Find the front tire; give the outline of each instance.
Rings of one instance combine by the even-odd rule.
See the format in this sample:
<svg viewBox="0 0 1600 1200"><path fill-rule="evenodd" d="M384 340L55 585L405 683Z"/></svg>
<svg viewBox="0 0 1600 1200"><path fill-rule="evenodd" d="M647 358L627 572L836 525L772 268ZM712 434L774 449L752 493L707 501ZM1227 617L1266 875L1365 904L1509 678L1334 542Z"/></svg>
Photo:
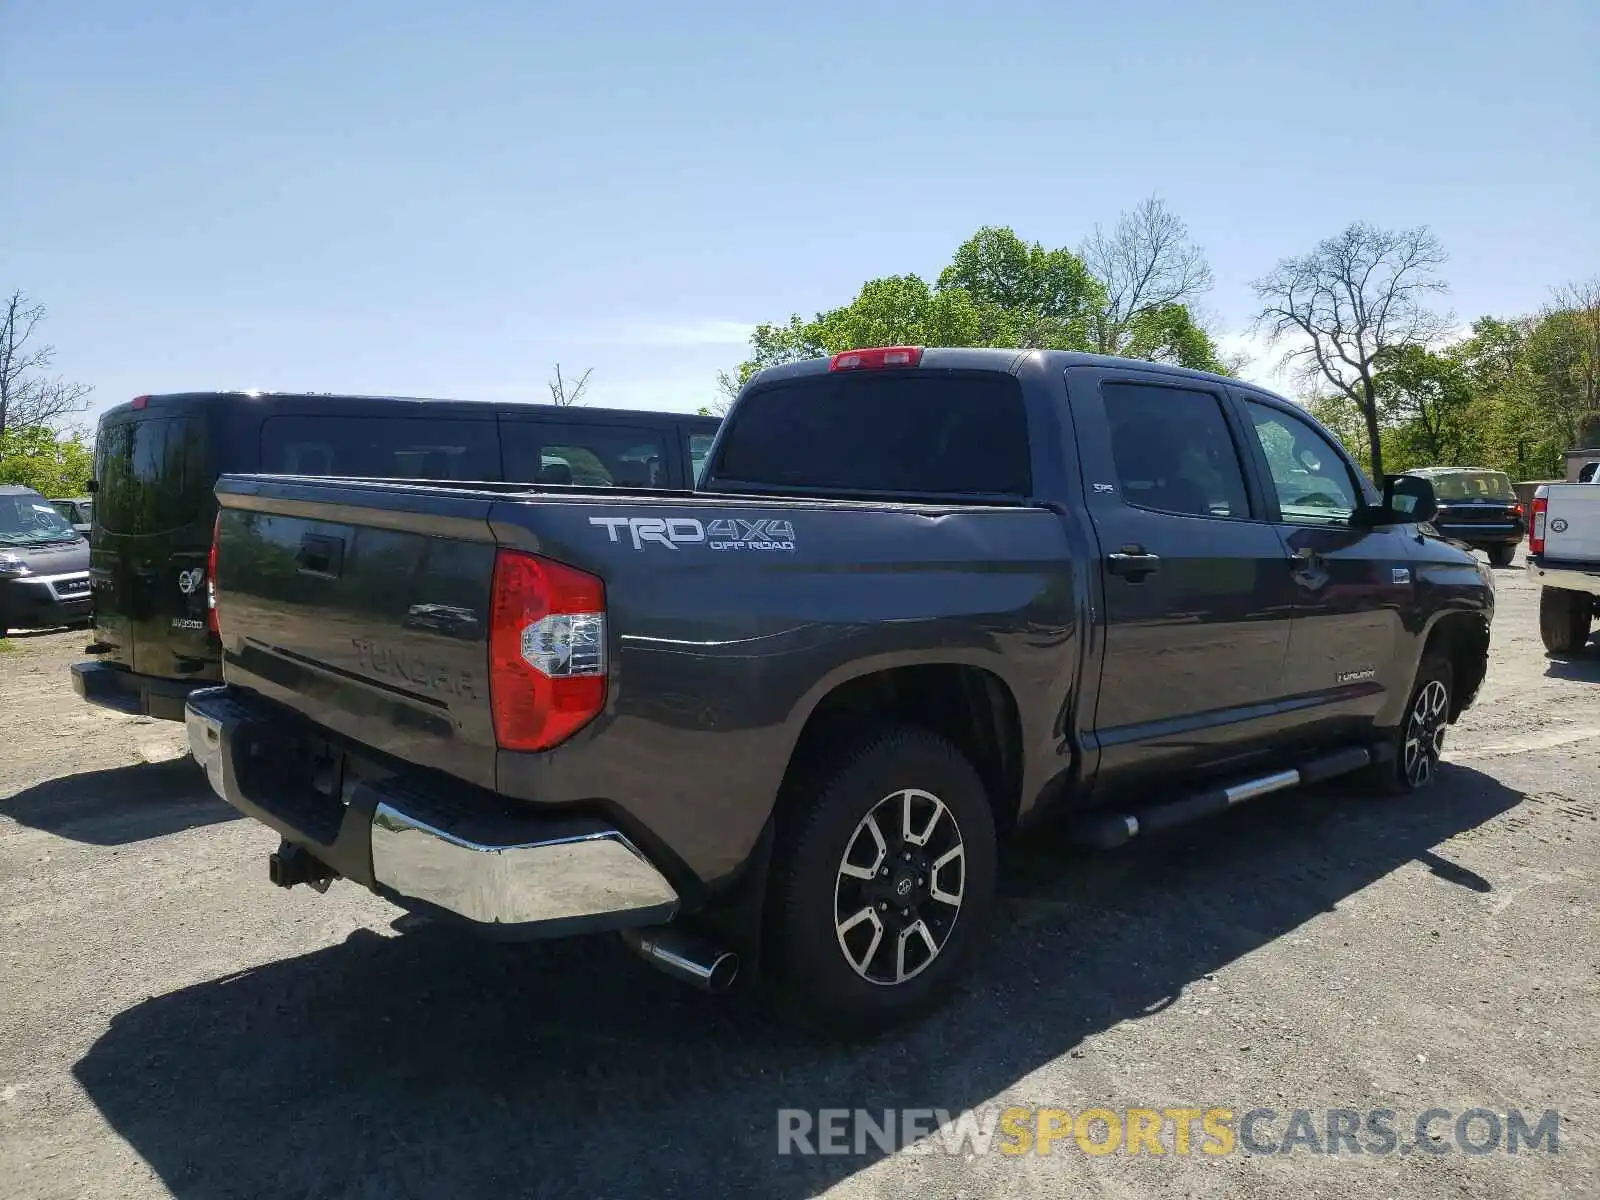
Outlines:
<svg viewBox="0 0 1600 1200"><path fill-rule="evenodd" d="M1566 656L1582 653L1589 637L1595 600L1587 593L1551 587L1543 587L1540 598L1540 630L1543 643L1549 654Z"/></svg>
<svg viewBox="0 0 1600 1200"><path fill-rule="evenodd" d="M1517 548L1515 544L1499 544L1487 548L1488 557L1492 566L1502 568L1512 566Z"/></svg>
<svg viewBox="0 0 1600 1200"><path fill-rule="evenodd" d="M1378 791L1391 795L1403 795L1427 790L1436 780L1453 701L1453 672L1450 660L1436 651L1430 651L1420 665L1400 723L1393 735L1393 753L1389 761L1377 763L1368 778Z"/></svg>
<svg viewBox="0 0 1600 1200"><path fill-rule="evenodd" d="M773 869L769 933L772 969L789 1002L816 1024L847 1035L876 1032L920 1014L945 997L980 942L992 906L997 867L997 842L993 812L983 784L971 762L948 740L918 727L888 727L847 743L845 749L802 769L786 789L786 819Z"/></svg>

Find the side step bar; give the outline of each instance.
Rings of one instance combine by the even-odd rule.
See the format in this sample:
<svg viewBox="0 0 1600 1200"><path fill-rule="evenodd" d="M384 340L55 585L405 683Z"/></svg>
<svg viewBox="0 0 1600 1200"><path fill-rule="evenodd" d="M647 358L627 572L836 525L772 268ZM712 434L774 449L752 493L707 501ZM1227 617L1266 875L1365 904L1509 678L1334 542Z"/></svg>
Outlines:
<svg viewBox="0 0 1600 1200"><path fill-rule="evenodd" d="M1219 813L1231 807L1266 794L1321 781L1362 768L1383 757L1378 748L1351 746L1299 766L1174 799L1122 810L1115 809L1084 814L1070 827L1074 840L1094 849L1113 849L1138 837L1163 832Z"/></svg>

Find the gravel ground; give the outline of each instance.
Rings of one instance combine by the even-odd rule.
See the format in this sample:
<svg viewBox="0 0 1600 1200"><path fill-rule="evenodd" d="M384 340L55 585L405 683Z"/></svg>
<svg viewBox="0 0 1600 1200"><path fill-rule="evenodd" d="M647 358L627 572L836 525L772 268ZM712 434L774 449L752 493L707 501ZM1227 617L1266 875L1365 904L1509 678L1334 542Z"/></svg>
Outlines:
<svg viewBox="0 0 1600 1200"><path fill-rule="evenodd" d="M1552 664L1537 641L1536 595L1518 571L1502 571L1490 674L1477 706L1451 733L1451 760L1433 793L1412 803L1378 802L1335 787L1268 798L1168 840L1097 858L1033 843L1008 868L1002 925L966 993L919 1028L870 1046L840 1047L794 1032L747 998L705 999L648 970L610 938L524 946L487 944L413 921L346 883L326 894L272 889L263 862L276 837L212 799L172 725L108 714L77 701L65 673L86 640L81 632L14 637L0 655L0 897L0 1196L37 1197L767 1196L1510 1197L1600 1195L1600 940L1594 929L1600 873L1600 656ZM1425 1109L1560 1110L1559 1152L1463 1154L1450 1141L1390 1155L1232 1153L1088 1156L1069 1139L1047 1155L887 1153L868 1141L859 1155L778 1156L778 1109L976 1109L1011 1106L1275 1109L1280 1139L1292 1109L1393 1109L1402 1144Z"/></svg>

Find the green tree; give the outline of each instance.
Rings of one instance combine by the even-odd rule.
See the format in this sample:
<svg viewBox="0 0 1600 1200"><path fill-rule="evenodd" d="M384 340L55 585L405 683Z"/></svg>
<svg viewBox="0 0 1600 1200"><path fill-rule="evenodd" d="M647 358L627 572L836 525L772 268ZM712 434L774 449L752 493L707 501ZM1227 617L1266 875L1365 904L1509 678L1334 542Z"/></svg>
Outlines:
<svg viewBox="0 0 1600 1200"><path fill-rule="evenodd" d="M1090 318L1090 348L1101 353L1215 370L1220 368L1213 342L1193 318L1192 305L1212 287L1213 277L1202 250L1191 241L1185 224L1154 195L1121 216L1109 232L1097 226L1080 251L1080 257L1100 287L1101 301Z"/></svg>
<svg viewBox="0 0 1600 1200"><path fill-rule="evenodd" d="M1433 353L1422 346L1412 344L1388 348L1375 358L1377 399L1386 425L1393 427L1397 451L1389 465L1395 469L1446 462L1464 462L1469 432L1467 417L1474 396L1464 365L1455 357Z"/></svg>
<svg viewBox="0 0 1600 1200"><path fill-rule="evenodd" d="M40 425L0 433L0 482L26 485L48 497L75 496L85 493L92 470L91 452L81 433L58 434Z"/></svg>
<svg viewBox="0 0 1600 1200"><path fill-rule="evenodd" d="M787 322L758 324L750 339L750 355L735 371L718 375L719 398L705 410L720 413L754 373L767 367L861 347L895 345L1043 348L1105 352L1222 371L1214 342L1185 302L1210 284L1210 272L1181 225L1156 199L1122 218L1111 235L1098 230L1087 246L1105 267L1104 279L1079 253L1023 241L1012 229L986 225L960 246L933 286L914 273L867 281L852 301L807 320L796 313Z"/></svg>
<svg viewBox="0 0 1600 1200"><path fill-rule="evenodd" d="M1577 436L1579 424L1587 414L1600 411L1600 277L1587 283L1566 286L1556 290L1556 303L1544 309L1525 342L1525 353L1538 406L1547 413L1548 420L1565 440L1564 449L1572 446Z"/></svg>
<svg viewBox="0 0 1600 1200"><path fill-rule="evenodd" d="M949 266L940 273L938 284L941 293L964 293L976 310L979 325L971 342L955 344L1084 350L1091 349L1090 326L1106 302L1104 289L1079 257L1066 249L1047 250L1039 243L1026 244L1008 227L984 227L957 249Z"/></svg>
<svg viewBox="0 0 1600 1200"><path fill-rule="evenodd" d="M1371 473L1370 453L1365 422L1359 406L1343 393L1333 393L1315 397L1305 402L1305 407L1310 414L1325 426L1356 459L1364 469Z"/></svg>
<svg viewBox="0 0 1600 1200"><path fill-rule="evenodd" d="M1600 448L1600 410L1586 414L1580 421L1574 448L1581 449Z"/></svg>

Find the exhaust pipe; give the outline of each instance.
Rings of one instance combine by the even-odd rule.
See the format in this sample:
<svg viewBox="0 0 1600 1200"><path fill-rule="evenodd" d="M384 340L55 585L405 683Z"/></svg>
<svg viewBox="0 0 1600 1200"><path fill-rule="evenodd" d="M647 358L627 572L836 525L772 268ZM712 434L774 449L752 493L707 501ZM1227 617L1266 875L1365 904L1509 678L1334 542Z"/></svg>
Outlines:
<svg viewBox="0 0 1600 1200"><path fill-rule="evenodd" d="M702 990L713 994L725 992L735 980L739 967L738 954L717 947L687 930L666 926L619 930L622 940L644 960L665 973Z"/></svg>

